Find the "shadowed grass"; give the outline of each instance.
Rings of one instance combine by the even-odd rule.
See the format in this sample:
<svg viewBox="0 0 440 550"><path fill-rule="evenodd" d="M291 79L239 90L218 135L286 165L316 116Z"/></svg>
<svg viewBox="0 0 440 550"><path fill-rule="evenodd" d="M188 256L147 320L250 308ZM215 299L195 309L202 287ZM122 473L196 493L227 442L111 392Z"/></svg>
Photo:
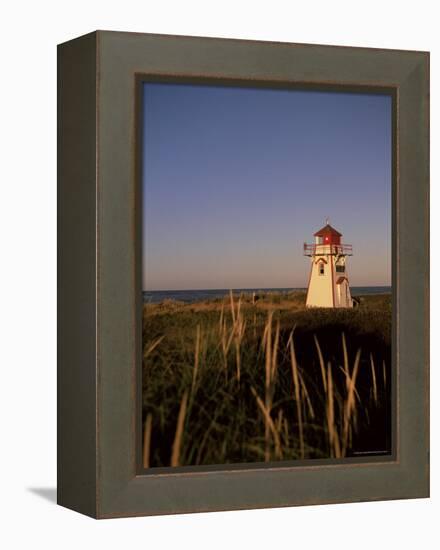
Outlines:
<svg viewBox="0 0 440 550"><path fill-rule="evenodd" d="M144 352L143 377L143 414L149 466L198 465L347 456L370 451L387 453L390 449L390 419L389 388L391 352L391 308L389 295L362 297L359 309L305 309L303 292L260 295L256 304L246 295L191 304L172 302L144 306L143 342Z"/></svg>

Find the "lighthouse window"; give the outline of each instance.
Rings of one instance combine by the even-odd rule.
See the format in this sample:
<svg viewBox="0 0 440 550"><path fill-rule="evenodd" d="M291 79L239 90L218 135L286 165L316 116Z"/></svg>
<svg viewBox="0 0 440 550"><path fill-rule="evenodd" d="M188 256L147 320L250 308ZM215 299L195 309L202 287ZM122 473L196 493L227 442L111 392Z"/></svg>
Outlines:
<svg viewBox="0 0 440 550"><path fill-rule="evenodd" d="M319 272L318 270L319 274L320 275L324 275L324 263L321 262L319 265Z"/></svg>
<svg viewBox="0 0 440 550"><path fill-rule="evenodd" d="M345 272L345 265L336 265L336 272L343 273Z"/></svg>

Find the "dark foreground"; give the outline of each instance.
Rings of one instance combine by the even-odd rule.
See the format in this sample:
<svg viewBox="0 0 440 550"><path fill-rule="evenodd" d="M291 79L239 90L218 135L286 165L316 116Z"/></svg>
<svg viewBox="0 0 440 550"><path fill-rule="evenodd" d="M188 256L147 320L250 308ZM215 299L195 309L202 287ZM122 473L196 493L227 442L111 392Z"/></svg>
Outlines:
<svg viewBox="0 0 440 550"><path fill-rule="evenodd" d="M390 450L391 413L390 407L391 359L391 295L363 296L359 308L350 310L308 309L304 307L304 293L271 293L263 296L253 305L250 296L186 304L173 301L144 306L143 333L143 399L144 467L218 464L388 454Z"/></svg>

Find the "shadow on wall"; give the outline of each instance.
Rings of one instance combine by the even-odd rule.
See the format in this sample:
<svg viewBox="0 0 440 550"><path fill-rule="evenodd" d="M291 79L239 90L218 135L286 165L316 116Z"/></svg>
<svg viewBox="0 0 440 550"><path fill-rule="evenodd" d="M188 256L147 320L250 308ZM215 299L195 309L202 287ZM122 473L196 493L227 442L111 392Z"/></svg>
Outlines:
<svg viewBox="0 0 440 550"><path fill-rule="evenodd" d="M30 492L54 504L58 503L57 502L57 489L55 488L35 488L34 487L26 489Z"/></svg>

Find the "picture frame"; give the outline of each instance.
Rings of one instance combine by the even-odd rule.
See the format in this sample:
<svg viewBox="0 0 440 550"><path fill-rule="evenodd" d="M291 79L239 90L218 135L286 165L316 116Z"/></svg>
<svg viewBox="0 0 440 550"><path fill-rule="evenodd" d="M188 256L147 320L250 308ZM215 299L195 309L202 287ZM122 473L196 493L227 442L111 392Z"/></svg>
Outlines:
<svg viewBox="0 0 440 550"><path fill-rule="evenodd" d="M429 497L429 53L423 52L98 31L58 46L58 504L95 518L104 518L425 497ZM389 460L382 457L359 459L296 461L292 463L245 464L142 472L141 462L140 398L142 350L141 346L140 169L139 83L145 76L162 81L217 82L226 85L359 91L389 90L393 98L393 366L393 453Z"/></svg>

